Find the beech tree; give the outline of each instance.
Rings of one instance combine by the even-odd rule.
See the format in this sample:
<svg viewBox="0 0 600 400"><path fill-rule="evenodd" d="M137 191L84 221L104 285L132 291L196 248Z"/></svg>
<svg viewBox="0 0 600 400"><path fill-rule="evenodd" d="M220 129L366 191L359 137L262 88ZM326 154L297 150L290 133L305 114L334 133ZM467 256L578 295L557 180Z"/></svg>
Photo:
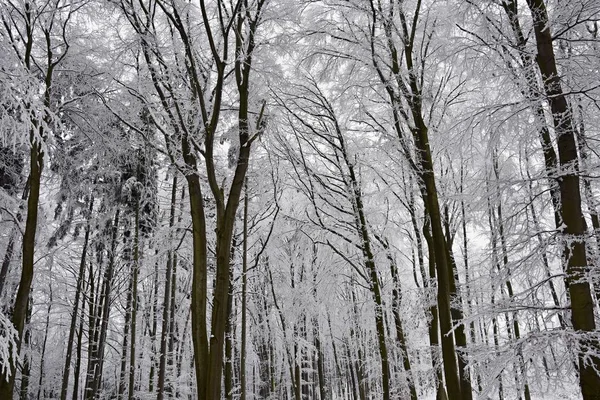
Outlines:
<svg viewBox="0 0 600 400"><path fill-rule="evenodd" d="M599 70L598 0L379 1L191 0L6 0L0 8L0 398L239 399L510 399L595 398L600 382L600 347L598 335L600 228L598 201Z"/></svg>
<svg viewBox="0 0 600 400"><path fill-rule="evenodd" d="M227 297L229 292L231 247L236 215L249 162L251 146L263 130L264 100L261 107L252 96L251 76L257 33L266 1L260 0L252 3L239 1L233 4L222 2L208 5L201 1L198 8L183 7L177 3L158 1L147 5L121 1L120 7L139 39L144 61L156 95L160 100L160 112L164 117L155 116L164 136L166 150L171 160L185 176L188 185L193 235L192 332L198 393L207 398L216 399L220 397L225 332L227 317ZM210 323L208 327L208 232L204 198L198 162L203 158L207 184L216 211L215 264L216 269ZM230 174L220 160L217 147L217 135L228 135L223 129L235 132L229 147L229 165L235 169ZM237 92L237 123L224 125L224 103L228 101L230 86ZM183 49L183 62L175 77L169 71L173 68L164 62L167 58L177 62L181 54L167 54L162 47L165 42ZM196 17L202 20L202 36L198 39L188 25L188 19ZM155 28L159 19L174 33L166 38ZM190 88L188 92L180 93L177 89L182 83ZM211 19L216 13L218 21Z"/></svg>

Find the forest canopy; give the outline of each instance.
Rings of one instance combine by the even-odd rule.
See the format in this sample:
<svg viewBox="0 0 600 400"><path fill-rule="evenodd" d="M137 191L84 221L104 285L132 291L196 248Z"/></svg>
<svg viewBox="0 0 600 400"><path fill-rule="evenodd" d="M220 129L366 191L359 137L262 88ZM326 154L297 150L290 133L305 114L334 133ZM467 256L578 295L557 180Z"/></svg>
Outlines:
<svg viewBox="0 0 600 400"><path fill-rule="evenodd" d="M345 400L600 399L600 1L587 0L0 0L0 399L52 399Z"/></svg>

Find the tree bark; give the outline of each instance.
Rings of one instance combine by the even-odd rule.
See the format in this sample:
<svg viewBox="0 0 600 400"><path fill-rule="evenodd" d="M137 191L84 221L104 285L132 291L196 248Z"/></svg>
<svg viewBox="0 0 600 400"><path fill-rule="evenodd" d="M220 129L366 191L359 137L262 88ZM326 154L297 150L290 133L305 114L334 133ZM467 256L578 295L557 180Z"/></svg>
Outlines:
<svg viewBox="0 0 600 400"><path fill-rule="evenodd" d="M562 230L565 242L564 257L567 263L566 274L566 281L571 300L571 317L574 330L581 334L595 331L594 308L590 285L585 276L589 267L586 256L586 246L584 240L586 229L582 211L581 202L577 148L575 140L575 127L570 108L561 86L561 80L557 69L547 11L543 0L527 0L532 16L538 54L536 60L542 76L546 96L551 109L558 146L560 170L559 175L559 183L561 198L561 216L564 226ZM580 343L587 348L578 354L580 386L584 400L597 399L597 390L600 386L600 376L596 373L600 368L600 360L598 353L600 346L595 340L589 340L583 337Z"/></svg>

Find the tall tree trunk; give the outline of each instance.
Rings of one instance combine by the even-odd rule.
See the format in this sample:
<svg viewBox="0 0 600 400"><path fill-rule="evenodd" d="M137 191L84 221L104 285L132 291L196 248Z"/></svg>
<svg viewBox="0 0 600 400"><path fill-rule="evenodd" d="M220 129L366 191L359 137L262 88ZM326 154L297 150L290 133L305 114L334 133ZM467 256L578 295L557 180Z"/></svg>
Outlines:
<svg viewBox="0 0 600 400"><path fill-rule="evenodd" d="M502 197L498 187L500 175L497 152L495 150L492 159L494 172L496 180L496 194L497 204L496 208L497 216L498 234L500 239L502 254L502 260L503 269L502 274L507 276L505 284L510 302L514 297L514 293L510 279L509 263L506 239L504 231L504 223L502 209ZM527 381L527 371L525 361L521 349L517 349L518 356L517 360L514 364L518 373L523 381L522 384L524 391L525 400L531 400L529 385ZM521 338L517 312L512 312L512 330L517 341L520 341ZM517 391L521 384L517 375ZM509 319L507 314L506 322L508 325Z"/></svg>
<svg viewBox="0 0 600 400"><path fill-rule="evenodd" d="M539 97L541 90L538 83L534 64L535 60L527 48L527 40L520 23L518 16L518 7L517 0L503 0L502 6L508 18L515 40L515 45L522 63L523 71L517 71L517 74L525 79L525 87L522 91L526 99L532 102L533 114L538 127L538 134L544 159L546 173L548 180L555 224L557 228L561 225L560 206L560 192L557 177L558 158L551 139L550 132L546 123L542 101Z"/></svg>
<svg viewBox="0 0 600 400"><path fill-rule="evenodd" d="M136 333L137 319L138 297L138 279L140 264L140 249L139 226L139 198L137 198L135 206L134 246L132 280L132 287L131 322L131 336L130 349L129 380L129 386L128 399L133 400L135 393L135 379L136 357Z"/></svg>
<svg viewBox="0 0 600 400"><path fill-rule="evenodd" d="M232 284L230 288L227 302L228 316L225 339L225 361L223 366L224 370L224 382L225 398L228 400L233 400L234 392L234 379L233 375L234 357L234 338L235 332L234 323L235 319L234 306L234 288ZM234 261L234 252L237 245L235 237L234 237L232 245L232 264ZM230 270L230 281L233 281L233 267Z"/></svg>
<svg viewBox="0 0 600 400"><path fill-rule="evenodd" d="M153 393L155 385L155 379L157 363L157 355L156 340L158 325L158 313L159 280L158 261L155 261L153 289L151 318L152 322L149 333L150 347L150 371L148 379L148 391ZM155 250L155 256L158 255L158 247Z"/></svg>
<svg viewBox="0 0 600 400"><path fill-rule="evenodd" d="M66 345L66 350L65 363L63 371L60 400L67 400L73 344L78 318L78 309L85 276L85 272L87 252L91 227L89 222L93 209L94 198L92 197L89 201L88 215L84 239L80 261L79 269L76 287L75 298L71 317L69 333Z"/></svg>
<svg viewBox="0 0 600 400"><path fill-rule="evenodd" d="M543 0L527 0L532 16L538 54L536 60L543 79L544 88L551 111L558 144L560 171L561 217L564 227L562 231L565 237L564 257L567 263L566 280L571 300L571 317L574 330L583 334L595 331L594 306L589 283L585 277L588 267L584 238L586 233L585 223L582 211L579 185L577 148L575 140L575 128L572 114L565 95L562 90L561 81L556 64L547 10ZM580 344L589 348L578 354L580 386L584 400L597 399L597 391L600 386L600 376L596 371L600 370L599 345L597 341L583 338Z"/></svg>
<svg viewBox="0 0 600 400"><path fill-rule="evenodd" d="M35 242L37 227L38 209L40 194L41 178L44 160L41 139L36 139L36 135L32 129L30 135L30 173L29 184L30 190L27 202L27 215L22 247L22 267L20 279L12 315L12 321L17 333L17 352L20 352L31 289L34 271L34 262ZM11 371L10 377L7 379L5 374L0 377L0 398L7 399L12 399L14 388L16 369L16 360L9 359ZM40 128L41 138L43 135Z"/></svg>
<svg viewBox="0 0 600 400"><path fill-rule="evenodd" d="M241 393L240 400L246 400L246 376L247 332L247 282L248 262L247 258L248 248L248 192L247 177L244 184L243 220L243 237L242 260L242 306L241 314L242 312L241 331L240 377Z"/></svg>
<svg viewBox="0 0 600 400"><path fill-rule="evenodd" d="M118 395L118 400L124 400L126 396L127 382L127 357L129 349L129 331L131 322L131 309L133 285L133 273L130 263L130 267L129 274L130 272L129 282L127 290L127 296L125 308L125 314L123 326L123 340L121 348L121 362L119 376L117 397Z"/></svg>
<svg viewBox="0 0 600 400"><path fill-rule="evenodd" d="M456 325L454 335L457 348L466 349L467 341L465 331L465 326L462 322L464 318L462 306L463 302L462 297L457 286L457 282L459 281L458 270L452 249L453 238L450 227L450 222L447 213L447 206L443 209L446 215L445 222L445 230L447 255L451 269L451 275L449 279L450 285L450 290L451 298L455 299L454 305L451 305L451 313L453 321ZM458 370L461 383L461 388L468 387L468 393L463 391L462 396L470 400L472 397L469 370L465 358L459 355L458 357Z"/></svg>
<svg viewBox="0 0 600 400"><path fill-rule="evenodd" d="M424 205L431 229L437 271L438 289L438 309L441 333L444 373L449 400L470 400L472 396L470 383L459 370L453 331L453 325L451 309L452 285L455 278L449 258L448 244L444 234L428 131L422 107L423 95L414 53L416 25L419 21L421 2L419 1L414 12L413 24L409 32L408 20L402 8L397 9L401 24L402 51L397 50L391 27L394 14L382 16L375 6L375 2L371 2L371 57L377 73L388 95L394 118L393 125L405 152L418 178ZM399 57L404 56L404 62L407 72L405 89L397 88L404 98L397 94L394 86L398 83L388 76L388 71L384 72L375 44L376 33L375 28L379 18L387 39L386 44L389 51L386 58L392 77L401 76L400 67L402 63ZM404 128L401 123L401 118L398 110L403 110L411 117L409 123L416 155L413 161L409 150L405 148Z"/></svg>
<svg viewBox="0 0 600 400"><path fill-rule="evenodd" d="M208 379L208 370L212 367L206 364L209 357L207 322L207 258L206 225L204 213L204 205L199 178L196 174L186 175L189 192L190 206L192 217L193 249L193 270L191 303L192 321L192 335L196 378L199 397L207 391ZM214 400L206 395L206 400ZM217 368L221 370L221 364Z"/></svg>
<svg viewBox="0 0 600 400"><path fill-rule="evenodd" d="M74 380L72 400L78 400L79 389L80 371L82 355L83 332L84 326L85 315L83 311L85 300L81 300L83 301L82 308L82 312L80 316L80 320L79 327L77 335L77 343L75 364L73 381Z"/></svg>
<svg viewBox="0 0 600 400"><path fill-rule="evenodd" d="M437 360L439 356L439 335L440 331L439 326L439 316L437 302L433 302L430 307L430 312L432 319L428 330L431 349L432 365L436 374L437 381L436 400L447 400L448 398L447 392L444 386L443 373L443 369L438 366ZM429 220L426 218L423 228L423 235L427 243L428 251L428 264L430 280L431 279L435 281L437 276L436 269L435 253ZM428 287L433 284L427 284Z"/></svg>
<svg viewBox="0 0 600 400"><path fill-rule="evenodd" d="M44 338L42 344L40 363L40 370L38 384L37 400L40 400L40 397L44 391L43 389L45 372L45 355L50 323L50 316L52 308L53 302L53 296L52 283L49 286L49 295L47 311L46 319L45 323Z"/></svg>
<svg viewBox="0 0 600 400"><path fill-rule="evenodd" d="M89 278L88 276L89 295L87 296L88 310L88 347L87 351L88 355L86 375L85 375L84 398L85 400L93 399L94 395L92 392L92 382L94 378L97 360L96 356L98 344L99 314L98 296L96 293L96 280L94 274L93 262L90 262L88 272Z"/></svg>
<svg viewBox="0 0 600 400"><path fill-rule="evenodd" d="M175 347L175 342L178 331L176 328L175 318L178 310L176 298L177 290L177 276L178 254L175 248L172 254L171 292L170 297L171 298L169 317L169 331L168 338L167 361L167 369L171 374L172 376L175 370L174 366L176 362ZM182 214L183 204L185 200L185 186L181 188L180 209L178 217L178 225L182 219ZM165 392L172 396L173 390L173 384L171 379L165 388Z"/></svg>
<svg viewBox="0 0 600 400"><path fill-rule="evenodd" d="M170 312L171 310L171 301L175 302L172 298L172 285L171 281L173 278L173 247L172 232L175 220L175 215L177 196L177 172L173 177L171 194L171 198L169 222L169 247L167 253L167 259L162 313L161 336L160 343L159 364L157 390L157 400L164 400L165 383L167 364L167 352L170 334L170 318L174 319Z"/></svg>
<svg viewBox="0 0 600 400"><path fill-rule="evenodd" d="M389 253L387 243L386 244L386 248L388 260L390 261L390 270L394 286L392 290L392 309L399 348L400 348L403 365L411 400L417 400L416 383L412 375L411 365L408 353L408 347L402 324L402 320L400 312L400 302L401 298L400 294L401 290L396 263L392 255Z"/></svg>
<svg viewBox="0 0 600 400"><path fill-rule="evenodd" d="M118 207L115 213L111 236L111 243L108 264L105 271L103 279L102 290L99 296L99 304L96 311L100 317L100 321L96 321L95 331L98 336L93 348L93 351L90 355L90 368L88 372L91 373L89 385L86 385L86 400L95 400L100 388L102 377L104 358L104 350L106 343L111 305L112 285L113 285L118 232L119 230L119 219L120 211Z"/></svg>

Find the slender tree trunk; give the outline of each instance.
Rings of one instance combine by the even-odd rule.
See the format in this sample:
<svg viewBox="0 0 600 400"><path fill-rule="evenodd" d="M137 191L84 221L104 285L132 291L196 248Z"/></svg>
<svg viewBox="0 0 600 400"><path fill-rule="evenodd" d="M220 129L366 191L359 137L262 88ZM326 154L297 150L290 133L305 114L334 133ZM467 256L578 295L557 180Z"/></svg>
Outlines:
<svg viewBox="0 0 600 400"><path fill-rule="evenodd" d="M267 304L266 282L262 281L261 296L257 296L257 328L255 331L263 333L254 336L256 341L257 353L259 361L259 373L260 383L258 391L259 398L268 398L272 389L272 382L274 378L271 373L270 362L270 355L271 335L269 325L269 308Z"/></svg>
<svg viewBox="0 0 600 400"><path fill-rule="evenodd" d="M523 90L524 97L533 103L532 107L535 120L538 125L538 134L544 159L546 173L548 180L555 224L557 228L561 225L560 206L560 192L557 177L558 158L551 139L550 132L547 125L544 111L541 99L538 97L541 90L538 83L535 70L534 59L527 47L527 40L520 23L518 16L518 7L517 0L506 0L502 2L502 6L508 18L514 37L516 46L522 63L523 71L516 72L525 79L525 87Z"/></svg>
<svg viewBox="0 0 600 400"><path fill-rule="evenodd" d="M502 209L502 197L499 190L496 190L497 208L496 206L497 216L498 234L500 239L502 254L503 274L507 276L505 283L509 300L514 299L514 294L510 277L509 263L506 239L504 231L504 223ZM527 380L527 371L525 361L521 350L519 348L518 353L518 358L514 364L518 372L517 377L517 391L521 385L518 378L519 374L523 380L523 384L525 400L530 400L531 398L529 386ZM521 338L517 312L512 312L512 331L516 340L519 341ZM497 153L495 150L492 159L493 157L493 167L497 186L500 176ZM505 322L509 323L508 314Z"/></svg>
<svg viewBox="0 0 600 400"><path fill-rule="evenodd" d="M80 261L79 270L76 287L75 297L71 319L68 340L67 338L65 363L63 371L61 390L61 400L67 400L73 344L78 318L78 310L80 299L85 277L85 272L87 252L90 234L90 226L89 219L93 210L94 199L92 197L89 202L88 219L86 224L86 228L81 256Z"/></svg>
<svg viewBox="0 0 600 400"><path fill-rule="evenodd" d="M121 350L121 361L118 385L118 400L124 400L128 382L126 378L127 376L127 357L129 349L129 343L128 345L131 316L132 293L133 289L133 274L131 274L129 280L127 291L127 296L125 308L125 314L123 326L123 340ZM129 268L131 273L133 268Z"/></svg>
<svg viewBox="0 0 600 400"><path fill-rule="evenodd" d="M347 365L347 372L346 376L350 377L348 384L351 388L352 397L356 400L365 400L364 392L362 390L360 380L360 373L355 366L357 365L351 353L349 343L342 346L346 349ZM351 330L351 337L353 334Z"/></svg>
<svg viewBox="0 0 600 400"><path fill-rule="evenodd" d="M151 349L150 352L150 371L148 381L148 391L153 392L154 390L157 361L156 352L157 354L156 341L158 322L158 307L159 285L158 259L155 263L153 288L152 309L151 315L152 323L149 334L150 345ZM158 249L155 249L155 256L158 255Z"/></svg>
<svg viewBox="0 0 600 400"><path fill-rule="evenodd" d="M444 371L448 397L452 400L470 400L472 396L470 382L464 379L459 370L453 331L453 324L451 310L452 284L454 276L448 255L448 245L444 234L429 138L428 129L423 116L422 103L422 91L413 52L414 34L409 33L406 16L401 8L397 10L401 21L403 48L401 52L396 49L391 28L393 15L382 17L375 7L375 3L371 2L372 19L371 36L371 51L372 61L381 81L385 86L393 111L394 119L393 124L400 141L405 144L405 130L401 125L401 118L397 109L405 110L411 117L410 126L416 154L412 167L418 178L424 205L431 229L437 271L438 289L438 309L440 324ZM406 88L399 91L403 94L405 102L398 96L393 88L397 83L387 76L387 72L383 72L381 63L375 47L375 26L380 18L387 38L387 43L390 53L386 55L391 69L392 76L401 76L399 54L404 56L405 66L408 72ZM421 3L418 1L411 29L416 29ZM410 157L410 152L405 149L406 156Z"/></svg>
<svg viewBox="0 0 600 400"><path fill-rule="evenodd" d="M401 290L397 267L394 259L388 250L388 258L390 262L390 270L394 286L392 290L392 309L397 338L400 349L405 374L411 400L417 400L416 383L412 375L411 365L408 353L408 348L404 332L402 325L402 321L400 311L400 292Z"/></svg>
<svg viewBox="0 0 600 400"><path fill-rule="evenodd" d="M75 364L73 381L74 380L72 400L77 400L78 398L79 391L80 371L82 355L83 332L84 326L84 317L83 308L85 303L82 303L82 312L80 316L80 320L79 327L77 335L77 343Z"/></svg>
<svg viewBox="0 0 600 400"><path fill-rule="evenodd" d="M246 376L247 332L247 282L248 262L247 258L248 248L248 192L247 177L244 186L243 219L243 237L242 260L242 298L241 311L242 315L241 328L241 351L240 358L241 362L240 369L240 377L241 393L240 400L246 400Z"/></svg>
<svg viewBox="0 0 600 400"><path fill-rule="evenodd" d="M492 263L499 272L500 270L500 256L498 250L498 240L497 236L498 232L494 210L491 197L498 195L491 191L489 185L490 187L489 179L486 179L486 186L488 189L487 206L488 204L488 221L490 229L491 239ZM495 351L499 353L500 344L499 337L500 333L497 315L495 312L492 318L493 338ZM498 383L498 392L499 400L503 400L504 396L503 375L504 369L503 367L497 375ZM497 288L494 277L492 277L491 292L490 302L492 307L495 307L496 288Z"/></svg>
<svg viewBox="0 0 600 400"><path fill-rule="evenodd" d="M235 333L234 328L234 321L235 317L234 308L234 289L233 285L230 289L227 303L228 315L229 315L227 323L225 341L225 360L223 368L224 368L224 382L225 398L228 400L233 400L234 392L233 372L234 358L234 337ZM235 237L232 244L232 264L234 261L234 250L237 245ZM233 281L233 267L230 270L230 281ZM246 360L242 360L243 363Z"/></svg>
<svg viewBox="0 0 600 400"><path fill-rule="evenodd" d="M178 308L177 305L177 276L178 254L175 248L172 253L171 292L170 298L171 300L170 304L169 321L168 347L167 354L167 369L172 375L175 371L174 365L176 360L175 349L175 342L178 332L175 321ZM180 209L181 211L183 208L183 203L185 199L185 186L181 188ZM165 388L165 392L172 396L173 390L174 392L171 379ZM182 213L180 212L178 216L178 223L180 223L182 218Z"/></svg>
<svg viewBox="0 0 600 400"><path fill-rule="evenodd" d="M104 356L104 351L108 330L113 280L115 264L117 241L119 226L119 219L120 211L118 207L115 213L111 236L111 243L108 264L104 274L102 290L100 294L98 310L96 310L100 316L100 326L94 325L98 336L97 341L94 345L92 354L90 354L91 361L90 366L91 380L86 388L86 398L89 400L94 400L98 394L102 379Z"/></svg>
<svg viewBox="0 0 600 400"><path fill-rule="evenodd" d="M178 255L176 251L173 254L172 268L170 305L169 320L169 331L167 355L167 369L172 377L175 370L174 365L176 360L175 349L175 341L178 334L178 329L176 329L176 323L175 319L178 309L176 301L177 285L177 273ZM165 388L165 392L172 396L173 393L173 383L171 378Z"/></svg>
<svg viewBox="0 0 600 400"><path fill-rule="evenodd" d="M133 400L135 396L135 378L136 356L136 335L137 319L138 297L138 279L140 263L140 249L139 226L139 199L137 199L135 206L134 246L132 280L132 287L131 322L131 340L130 345L129 384L128 400Z"/></svg>
<svg viewBox="0 0 600 400"><path fill-rule="evenodd" d="M471 291L470 286L471 278L469 264L468 240L467 231L467 222L465 209L464 192L464 179L465 177L464 166L461 158L460 179L460 190L461 198L460 202L461 216L461 225L463 245L463 259L465 271L465 302L467 309L467 313L471 313L472 308ZM474 346L476 343L476 335L475 322L473 318L469 324L469 333L471 342ZM483 390L481 376L474 368L473 373L477 382L478 389L479 393Z"/></svg>
<svg viewBox="0 0 600 400"><path fill-rule="evenodd" d="M92 392L92 383L95 373L96 364L97 362L96 357L98 342L98 328L99 322L98 307L96 291L96 285L94 275L93 263L90 261L88 274L89 276L89 294L87 299L88 305L88 350L87 348L88 358L85 380L84 393L84 398L87 400L93 399L94 395Z"/></svg>
<svg viewBox="0 0 600 400"><path fill-rule="evenodd" d="M50 323L50 316L52 308L53 302L53 293L52 286L50 283L49 288L49 295L47 311L46 319L45 324L44 337L42 345L41 355L40 362L40 370L38 384L37 400L40 400L40 396L42 395L44 382L45 370L45 355Z"/></svg>
<svg viewBox="0 0 600 400"><path fill-rule="evenodd" d="M365 213L362 195L362 190L352 162L346 147L345 139L336 121L335 127L340 151L349 175L346 184L351 197L351 201L353 210L355 227L360 243L359 247L363 253L364 265L366 268L369 280L368 284L375 304L375 321L380 357L381 370L383 393L383 400L390 400L390 370L388 356L388 350L386 342L383 303L378 273L372 248L372 242Z"/></svg>
<svg viewBox="0 0 600 400"><path fill-rule="evenodd" d="M161 336L160 343L159 364L157 390L157 400L164 400L165 385L165 381L167 365L167 352L170 334L170 318L174 319L170 312L171 308L172 295L172 291L173 267L173 250L172 232L175 220L175 215L177 196L177 174L175 173L173 177L172 185L170 211L169 224L169 247L167 253L167 259L162 313Z"/></svg>
<svg viewBox="0 0 600 400"><path fill-rule="evenodd" d="M311 323L313 329L312 333L313 337L314 353L315 362L313 366L317 373L318 382L316 382L318 386L319 400L325 400L332 396L327 394L327 383L325 375L325 369L324 354L322 350L321 337L321 332L318 315L313 315ZM317 293L317 246L313 245L313 258L311 264L313 283L313 295L315 304L318 304ZM313 397L316 399L316 390Z"/></svg>

